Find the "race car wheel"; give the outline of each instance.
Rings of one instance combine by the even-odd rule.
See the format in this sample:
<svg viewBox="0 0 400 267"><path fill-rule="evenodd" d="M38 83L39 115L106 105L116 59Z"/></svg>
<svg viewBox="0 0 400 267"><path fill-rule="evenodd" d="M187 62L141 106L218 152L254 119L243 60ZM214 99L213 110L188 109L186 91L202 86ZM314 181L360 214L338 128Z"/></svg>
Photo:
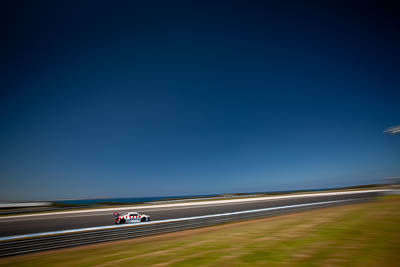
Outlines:
<svg viewBox="0 0 400 267"><path fill-rule="evenodd" d="M119 223L120 224L125 224L126 220L125 222L125 219L121 219Z"/></svg>
<svg viewBox="0 0 400 267"><path fill-rule="evenodd" d="M141 218L141 222L145 222L146 220L146 218Z"/></svg>

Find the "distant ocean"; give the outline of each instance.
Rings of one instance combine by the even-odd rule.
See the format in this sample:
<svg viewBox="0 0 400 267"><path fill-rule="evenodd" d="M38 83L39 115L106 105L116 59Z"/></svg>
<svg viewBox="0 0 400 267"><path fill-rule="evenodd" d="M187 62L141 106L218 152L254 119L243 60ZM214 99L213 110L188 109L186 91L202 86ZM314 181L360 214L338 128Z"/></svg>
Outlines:
<svg viewBox="0 0 400 267"><path fill-rule="evenodd" d="M179 196L170 196L148 197L144 197L122 198L115 198L93 199L85 199L67 200L63 200L55 201L55 203L65 204L70 205L85 205L108 204L124 204L139 203L161 201L183 199L204 198L220 196L215 194L213 195L201 195Z"/></svg>
<svg viewBox="0 0 400 267"><path fill-rule="evenodd" d="M243 195L268 194L279 194L299 192L303 192L322 191L338 189L349 188L355 188L368 187L372 185L363 185L359 186L342 187L334 188L320 188L306 189L290 190L276 191L262 192L240 193L212 194L208 195L197 195L175 196L169 196L147 197L121 198L87 199L65 200L53 201L57 203L69 205L77 205L87 206L91 205L112 204L127 204L140 203L160 201L177 200L204 198L216 197L233 196L237 197Z"/></svg>
<svg viewBox="0 0 400 267"><path fill-rule="evenodd" d="M150 202L161 201L175 200L194 199L199 198L222 197L224 194L214 194L210 195L197 195L175 196L169 196L147 197L120 198L116 198L82 199L64 200L54 201L57 203L67 205L80 205L84 206L88 205L115 204L129 204ZM275 194L290 193L304 190L287 190L285 191L258 192L246 193L240 193L245 195L262 194ZM308 189L304 191L321 191L328 190L328 188L322 188L320 189ZM239 196L241 195L233 194L232 195ZM226 195L231 195L230 193Z"/></svg>

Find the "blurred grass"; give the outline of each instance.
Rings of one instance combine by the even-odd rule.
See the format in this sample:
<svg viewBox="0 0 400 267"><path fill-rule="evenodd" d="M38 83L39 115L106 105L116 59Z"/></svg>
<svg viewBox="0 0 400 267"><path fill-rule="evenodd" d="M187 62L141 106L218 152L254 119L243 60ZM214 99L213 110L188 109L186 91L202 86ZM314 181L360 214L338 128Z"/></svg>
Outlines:
<svg viewBox="0 0 400 267"><path fill-rule="evenodd" d="M112 243L28 255L10 258L4 258L0 260L0 266L128 266L139 265L152 266L156 265L167 266L293 266L399 266L400 258L400 196L382 197L374 202L322 209L295 214L206 228Z"/></svg>

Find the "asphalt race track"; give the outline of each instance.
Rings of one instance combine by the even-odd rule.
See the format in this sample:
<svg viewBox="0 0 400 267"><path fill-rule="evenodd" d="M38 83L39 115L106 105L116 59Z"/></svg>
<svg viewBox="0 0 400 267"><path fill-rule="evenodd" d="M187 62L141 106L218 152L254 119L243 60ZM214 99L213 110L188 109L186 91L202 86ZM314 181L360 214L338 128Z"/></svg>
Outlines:
<svg viewBox="0 0 400 267"><path fill-rule="evenodd" d="M350 199L360 199L378 196L381 192L365 192L363 193L357 192L355 193L340 195L318 196L309 195L305 197L269 200L257 200L257 198L250 202L244 202L212 204L204 204L195 206L173 207L138 208L132 211L137 211L151 216L152 221L187 217L216 214L256 209L317 202ZM113 212L107 211L98 211L94 212L85 212L61 214L44 215L32 216L26 217L22 215L12 218L0 217L0 237L44 232L62 230L91 227L99 226L114 225L114 219Z"/></svg>

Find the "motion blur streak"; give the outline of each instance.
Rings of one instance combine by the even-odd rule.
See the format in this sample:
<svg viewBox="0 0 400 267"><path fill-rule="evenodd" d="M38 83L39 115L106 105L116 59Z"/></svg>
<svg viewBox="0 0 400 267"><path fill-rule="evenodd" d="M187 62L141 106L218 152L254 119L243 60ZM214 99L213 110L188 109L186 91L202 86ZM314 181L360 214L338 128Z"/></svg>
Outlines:
<svg viewBox="0 0 400 267"><path fill-rule="evenodd" d="M395 126L391 127L386 130L385 129L385 133L391 134L393 135L400 134L400 125Z"/></svg>
<svg viewBox="0 0 400 267"><path fill-rule="evenodd" d="M378 190L365 190L355 191L333 192L323 193L301 194L293 195L275 196L259 197L255 198L222 200L212 201L205 201L194 203L161 204L159 205L135 206L118 208L119 211L128 210L139 208L139 209L156 208L178 207L189 206L199 206L213 204L235 203L244 202L250 202L268 200L288 199L295 198L311 197L326 196L343 195L361 193L366 193L381 192L388 191L385 189L380 189ZM74 214L83 213L87 213L105 211L113 211L117 208L106 208L102 209L97 209L87 210L73 211L55 212L35 214L31 214L10 216L4 217L4 219L15 218L23 217L24 219L28 217L34 217L50 215Z"/></svg>
<svg viewBox="0 0 400 267"><path fill-rule="evenodd" d="M359 198L370 198L376 196L385 191L375 190L367 190L363 191L357 191L337 192L318 194L311 194L292 196L286 196L258 199L260 198L234 200L230 200L206 202L190 203L195 205L187 205L188 203L172 204L163 206L159 205L153 206L149 205L144 207L139 206L128 208L139 212L149 214L153 221L218 214L225 213L259 209L319 202ZM110 210L94 210L88 212L54 214L45 216L38 216L25 218L21 216L10 218L5 217L0 219L0 237L15 235L33 234L43 232L58 231L82 228L105 226L109 226L114 224L114 219L113 212L121 212L122 210L117 208ZM176 206L186 204L187 206Z"/></svg>
<svg viewBox="0 0 400 267"><path fill-rule="evenodd" d="M81 232L86 231L101 230L119 228L124 227L128 227L144 225L148 225L162 223L176 222L180 221L202 219L216 217L226 216L233 215L239 215L258 212L277 210L281 209L296 208L308 206L312 206L324 204L344 202L356 200L358 199L350 199L348 200L341 200L320 202L303 204L292 205L286 206L267 208L263 209L249 210L237 212L199 216L184 218L171 219L167 220L162 220L150 222L145 222L138 224L133 224L117 225L97 227L86 228L61 231L47 232L35 234L22 235L16 236L0 237L0 241L26 238L60 234Z"/></svg>
<svg viewBox="0 0 400 267"><path fill-rule="evenodd" d="M332 206L344 204L357 203L369 200L371 198L365 198L361 199L352 199L318 202L286 206L244 211L193 217L136 224L136 225L100 227L89 229L79 229L59 232L58 235L52 236L57 233L43 233L40 235L28 235L5 238L1 239L0 246L0 256L2 257L41 251L102 242L120 240L151 235L178 231L214 225L226 222L230 222L260 218L305 210Z"/></svg>

